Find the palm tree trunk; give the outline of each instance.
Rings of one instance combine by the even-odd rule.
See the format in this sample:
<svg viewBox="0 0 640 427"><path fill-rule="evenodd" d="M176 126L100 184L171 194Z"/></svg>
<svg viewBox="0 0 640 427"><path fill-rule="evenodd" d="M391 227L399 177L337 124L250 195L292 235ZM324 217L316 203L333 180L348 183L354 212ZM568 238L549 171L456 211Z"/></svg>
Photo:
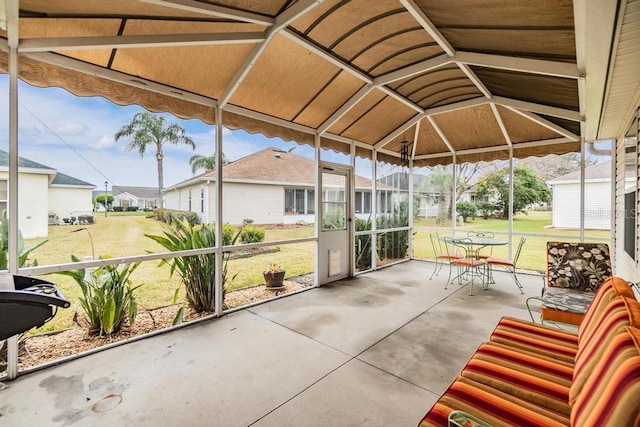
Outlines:
<svg viewBox="0 0 640 427"><path fill-rule="evenodd" d="M161 209L164 207L162 195L163 183L163 153L162 148L160 144L158 145L156 156L157 160L158 178L158 205Z"/></svg>

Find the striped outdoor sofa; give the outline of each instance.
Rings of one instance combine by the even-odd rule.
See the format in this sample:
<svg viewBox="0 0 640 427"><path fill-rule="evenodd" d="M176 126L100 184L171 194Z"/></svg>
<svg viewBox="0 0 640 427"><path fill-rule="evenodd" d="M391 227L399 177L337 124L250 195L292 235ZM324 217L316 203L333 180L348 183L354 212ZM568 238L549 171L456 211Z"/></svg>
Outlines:
<svg viewBox="0 0 640 427"><path fill-rule="evenodd" d="M640 425L640 305L627 281L614 276L600 286L577 333L573 333L523 320L506 317L502 318L488 341L480 345L459 376L419 423L419 427L456 425L467 426L485 425L496 426L611 426L619 427ZM448 424L451 414L460 424Z"/></svg>

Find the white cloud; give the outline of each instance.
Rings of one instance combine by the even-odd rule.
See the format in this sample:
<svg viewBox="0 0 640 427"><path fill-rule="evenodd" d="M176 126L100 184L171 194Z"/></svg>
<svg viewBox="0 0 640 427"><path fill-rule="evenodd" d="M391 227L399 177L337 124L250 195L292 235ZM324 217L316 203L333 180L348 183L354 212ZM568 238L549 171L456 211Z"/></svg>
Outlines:
<svg viewBox="0 0 640 427"><path fill-rule="evenodd" d="M94 142L89 143L89 146L97 150L102 150L110 148L116 145L116 143L115 138L111 135L103 135L98 138L99 139L92 141Z"/></svg>

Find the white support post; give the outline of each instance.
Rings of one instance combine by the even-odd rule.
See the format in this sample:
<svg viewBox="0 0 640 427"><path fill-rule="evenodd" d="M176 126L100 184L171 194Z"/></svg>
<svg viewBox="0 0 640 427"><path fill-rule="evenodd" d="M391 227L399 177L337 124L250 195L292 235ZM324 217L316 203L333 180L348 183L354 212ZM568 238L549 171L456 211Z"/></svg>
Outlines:
<svg viewBox="0 0 640 427"><path fill-rule="evenodd" d="M580 242L584 242L585 235L584 231L585 221L584 223L585 195L585 156L586 156L585 143L586 142L582 141L581 148L580 174L580 192L579 215L580 238Z"/></svg>
<svg viewBox="0 0 640 427"><path fill-rule="evenodd" d="M456 200L457 176L456 172L457 162L457 156L455 152L453 152L452 173L451 196L451 210L452 232L452 236L455 237L456 235L456 230L457 226L456 222L457 216L457 212L455 200Z"/></svg>
<svg viewBox="0 0 640 427"><path fill-rule="evenodd" d="M616 186L617 178L616 173L617 155L616 144L617 140L613 140L611 146L611 152L610 156L611 158L611 186L610 190L611 194L610 217L610 236L609 243L615 254L615 230L617 214L616 209ZM616 272L616 263L618 256L612 258L614 263L612 267Z"/></svg>
<svg viewBox="0 0 640 427"><path fill-rule="evenodd" d="M514 175L513 152L513 146L509 146L509 194L508 207L509 211L508 214L508 257L512 259L513 253L513 221L514 217L513 213L514 197Z"/></svg>
<svg viewBox="0 0 640 427"><path fill-rule="evenodd" d="M314 283L315 287L319 287L319 258L320 250L319 237L321 230L322 223L321 219L322 199L322 188L319 187L321 182L320 177L321 172L320 165L320 161L321 139L320 135L316 133L314 136L314 142L315 148L314 152L315 170L314 178L315 198L315 252L314 275Z"/></svg>
<svg viewBox="0 0 640 427"><path fill-rule="evenodd" d="M8 236L9 274L16 274L18 270L18 231L19 227L18 208L18 1L6 1L8 43L9 47L9 58L8 62L9 74L9 192L8 202L9 232ZM16 379L18 372L18 350L17 335L7 339L7 374L9 379Z"/></svg>
<svg viewBox="0 0 640 427"><path fill-rule="evenodd" d="M356 172L355 174L356 161L355 163L356 155L356 148L355 144L350 144L350 159L351 169L349 178L350 180L349 186L350 190L349 194L348 213L348 218L352 218L348 222L349 228L349 237L350 241L349 245L350 251L350 270L349 277L353 277L356 270L355 263L355 234L356 224L355 201L355 181Z"/></svg>
<svg viewBox="0 0 640 427"><path fill-rule="evenodd" d="M409 168L408 189L408 193L409 201L408 205L409 213L408 217L409 223L408 222L409 229L408 233L409 233L408 239L409 245L408 251L409 259L413 259L413 242L412 235L414 219L414 190L413 185L414 181L413 168L413 155L409 160ZM414 141L414 148L415 146L415 139Z"/></svg>
<svg viewBox="0 0 640 427"><path fill-rule="evenodd" d="M215 108L215 115L216 134L215 185L215 191L216 195L215 204L215 211L216 217L215 221L216 237L215 280L214 284L215 304L215 316L221 316L223 311L224 296L222 271L223 265L223 253L222 249L223 245L223 177L222 169L223 149L223 129L222 108Z"/></svg>
<svg viewBox="0 0 640 427"><path fill-rule="evenodd" d="M377 221L378 217L377 188L377 150L374 149L372 153L372 172L371 189L372 193L371 202L371 213L372 217L371 226L371 251L372 249L371 266L372 270L377 270L377 261L375 256L377 249Z"/></svg>

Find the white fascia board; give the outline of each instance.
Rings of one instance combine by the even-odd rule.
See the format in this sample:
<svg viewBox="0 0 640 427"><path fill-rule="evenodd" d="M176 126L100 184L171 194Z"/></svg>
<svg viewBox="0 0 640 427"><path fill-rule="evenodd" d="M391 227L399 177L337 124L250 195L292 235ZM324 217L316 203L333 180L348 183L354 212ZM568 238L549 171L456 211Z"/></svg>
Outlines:
<svg viewBox="0 0 640 427"><path fill-rule="evenodd" d="M49 187L62 188L86 189L96 189L97 187L98 186L92 184L88 185L82 185L62 184L50 184Z"/></svg>
<svg viewBox="0 0 640 427"><path fill-rule="evenodd" d="M243 32L239 33L219 33L213 34L209 33L195 34L165 34L117 36L82 37L23 39L19 45L19 53L76 50L111 49L132 48L142 48L188 46L226 45L231 44L253 44L263 42L267 36L261 32Z"/></svg>
<svg viewBox="0 0 640 427"><path fill-rule="evenodd" d="M30 168L26 167L19 167L18 171L20 172L18 173L38 174L47 175L53 175L53 176L57 175L58 171L53 169ZM6 172L10 171L9 170L8 166L0 166L0 171Z"/></svg>

